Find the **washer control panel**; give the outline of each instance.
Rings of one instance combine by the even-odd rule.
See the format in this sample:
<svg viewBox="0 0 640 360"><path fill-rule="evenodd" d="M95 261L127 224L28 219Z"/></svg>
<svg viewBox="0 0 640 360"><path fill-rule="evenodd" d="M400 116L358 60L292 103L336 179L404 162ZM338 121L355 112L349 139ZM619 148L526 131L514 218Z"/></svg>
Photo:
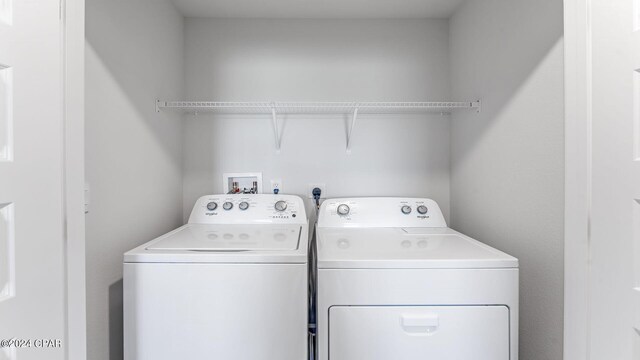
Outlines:
<svg viewBox="0 0 640 360"><path fill-rule="evenodd" d="M328 199L324 201L321 207L318 222L318 227L447 227L446 222L440 208L434 200L423 198L393 198L379 197L377 198L356 198Z"/></svg>
<svg viewBox="0 0 640 360"><path fill-rule="evenodd" d="M292 224L307 224L307 219L304 204L300 197L292 195L248 194L230 194L226 195L212 195L204 196L197 200L189 219L189 223L206 224L267 224L271 223Z"/></svg>

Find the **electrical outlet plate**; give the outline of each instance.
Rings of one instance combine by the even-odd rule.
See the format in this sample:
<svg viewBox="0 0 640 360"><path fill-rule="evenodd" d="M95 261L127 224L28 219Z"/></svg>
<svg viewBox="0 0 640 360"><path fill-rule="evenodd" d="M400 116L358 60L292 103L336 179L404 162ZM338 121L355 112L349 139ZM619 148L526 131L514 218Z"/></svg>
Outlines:
<svg viewBox="0 0 640 360"><path fill-rule="evenodd" d="M327 188L325 183L309 183L308 186L307 194L308 198L312 199L313 197L312 193L313 189L317 187L321 189L321 199L326 199L327 197Z"/></svg>
<svg viewBox="0 0 640 360"><path fill-rule="evenodd" d="M271 182L270 192L274 192L275 188L276 190L277 188L280 193L282 190L282 180L280 179L272 179Z"/></svg>

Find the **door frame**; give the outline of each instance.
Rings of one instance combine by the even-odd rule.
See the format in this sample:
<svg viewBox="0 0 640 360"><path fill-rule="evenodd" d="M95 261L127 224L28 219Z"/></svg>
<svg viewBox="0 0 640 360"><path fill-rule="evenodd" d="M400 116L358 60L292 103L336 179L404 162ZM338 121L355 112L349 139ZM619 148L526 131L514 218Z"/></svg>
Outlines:
<svg viewBox="0 0 640 360"><path fill-rule="evenodd" d="M592 171L592 145L591 141L592 125L592 60L591 37L591 0L564 0L565 83L565 196L564 297L564 360L583 360L589 358L589 333L590 317L589 312L590 242Z"/></svg>
<svg viewBox="0 0 640 360"><path fill-rule="evenodd" d="M66 302L65 356L67 360L86 360L86 295L85 272L85 189L84 154L84 98L85 76L84 68L85 60L85 0L60 0L60 13L63 39L62 64L63 84L64 160L64 196L63 203L64 209L65 249L66 253L64 261L65 271Z"/></svg>

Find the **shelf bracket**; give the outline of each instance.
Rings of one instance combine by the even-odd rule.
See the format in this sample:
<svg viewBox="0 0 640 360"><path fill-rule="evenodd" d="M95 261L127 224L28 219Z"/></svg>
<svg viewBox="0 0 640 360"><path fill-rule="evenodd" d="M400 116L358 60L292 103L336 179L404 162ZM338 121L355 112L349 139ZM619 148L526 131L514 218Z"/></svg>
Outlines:
<svg viewBox="0 0 640 360"><path fill-rule="evenodd" d="M166 106L166 101L156 100L156 113L160 113L161 109L161 107Z"/></svg>
<svg viewBox="0 0 640 360"><path fill-rule="evenodd" d="M346 149L347 153L351 153L351 144L353 132L358 115L359 108L359 104L356 104L356 105L354 109L347 135L347 145Z"/></svg>
<svg viewBox="0 0 640 360"><path fill-rule="evenodd" d="M271 103L271 112L275 138L275 139L276 150L279 154L281 146L281 141L280 130L279 128L277 115L275 103Z"/></svg>

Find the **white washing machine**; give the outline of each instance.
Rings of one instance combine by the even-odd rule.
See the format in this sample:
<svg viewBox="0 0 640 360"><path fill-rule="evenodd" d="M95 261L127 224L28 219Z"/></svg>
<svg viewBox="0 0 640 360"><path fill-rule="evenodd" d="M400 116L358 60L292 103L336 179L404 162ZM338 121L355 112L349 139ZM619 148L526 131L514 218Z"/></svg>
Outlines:
<svg viewBox="0 0 640 360"><path fill-rule="evenodd" d="M212 195L200 198L194 206L188 224L128 252L124 256L124 342L125 360L173 360L178 359L201 360L302 360L307 358L307 277L308 223L302 199L296 196L284 195Z"/></svg>
<svg viewBox="0 0 640 360"><path fill-rule="evenodd" d="M349 198L325 201L321 206L317 230L317 321L318 359L323 360L422 360L427 359L450 360L516 360L518 355L518 260L513 257L448 228L438 205L431 199L401 198Z"/></svg>

